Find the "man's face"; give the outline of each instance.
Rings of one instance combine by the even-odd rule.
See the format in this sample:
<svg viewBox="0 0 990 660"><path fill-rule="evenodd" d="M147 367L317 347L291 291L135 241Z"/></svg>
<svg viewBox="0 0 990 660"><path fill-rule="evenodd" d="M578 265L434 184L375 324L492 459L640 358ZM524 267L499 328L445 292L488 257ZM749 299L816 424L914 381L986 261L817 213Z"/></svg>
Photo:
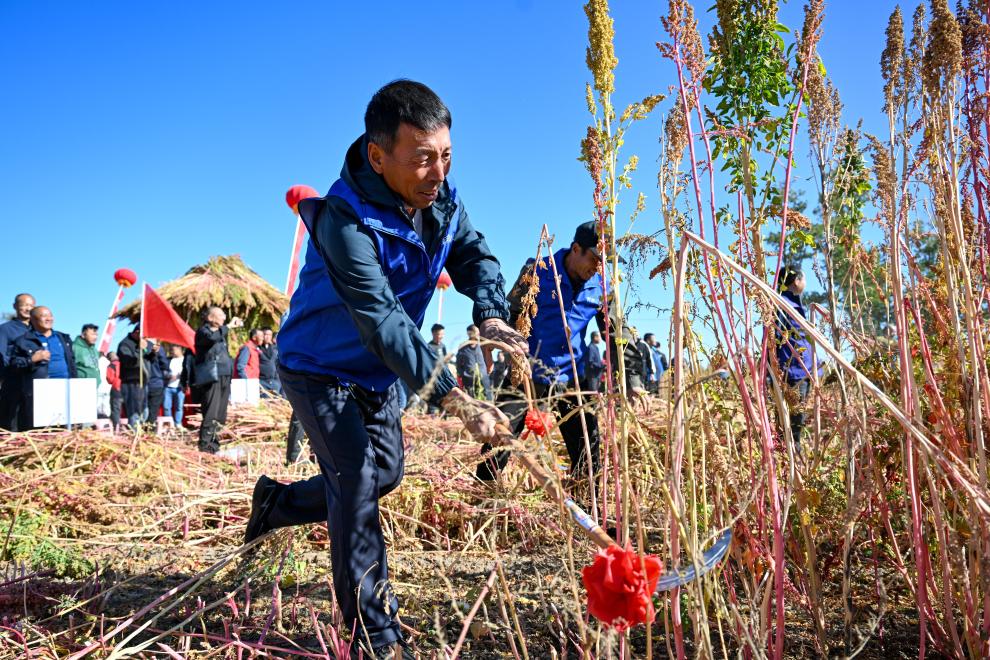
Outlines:
<svg viewBox="0 0 990 660"><path fill-rule="evenodd" d="M183 356L183 347L176 345L172 345L170 349L171 357L175 358Z"/></svg>
<svg viewBox="0 0 990 660"><path fill-rule="evenodd" d="M91 346L95 345L97 340L97 330L89 328L82 332L82 337L87 344Z"/></svg>
<svg viewBox="0 0 990 660"><path fill-rule="evenodd" d="M798 275L790 287L793 292L798 295L801 295L805 289L806 283L805 277L803 273Z"/></svg>
<svg viewBox="0 0 990 660"><path fill-rule="evenodd" d="M443 342L445 332L442 328L441 330L435 330L432 334L434 342L439 343Z"/></svg>
<svg viewBox="0 0 990 660"><path fill-rule="evenodd" d="M591 335L591 339L592 343L596 344L600 343L601 339L599 333L596 332Z"/></svg>
<svg viewBox="0 0 990 660"><path fill-rule="evenodd" d="M269 330L265 330L263 334L263 340L266 345L272 345L274 342L274 338L273 331Z"/></svg>
<svg viewBox="0 0 990 660"><path fill-rule="evenodd" d="M212 324L216 326L221 326L225 323L226 319L226 315L223 310L217 309L213 309L210 313L208 317L208 321Z"/></svg>
<svg viewBox="0 0 990 660"><path fill-rule="evenodd" d="M580 282L585 282L592 278L599 268L600 260L594 250L589 248L584 248L576 243L572 243L571 250L565 262L565 267L569 276L574 279Z"/></svg>
<svg viewBox="0 0 990 660"><path fill-rule="evenodd" d="M52 329L54 320L52 313L48 308L42 307L31 313L31 325L36 331L43 332L47 332Z"/></svg>
<svg viewBox="0 0 990 660"><path fill-rule="evenodd" d="M35 299L29 295L21 295L16 298L13 308L17 319L23 322L29 320L31 311L35 306Z"/></svg>
<svg viewBox="0 0 990 660"><path fill-rule="evenodd" d="M479 336L479 331L477 327L473 326L468 329L467 333L469 339L473 341L478 340Z"/></svg>
<svg viewBox="0 0 990 660"><path fill-rule="evenodd" d="M407 207L414 209L427 209L437 198L439 189L449 172L451 164L451 141L449 128L443 127L431 133L419 130L409 124L401 123L392 150L388 154L380 145L369 143L369 160L375 172L382 175L390 189L401 197Z"/></svg>

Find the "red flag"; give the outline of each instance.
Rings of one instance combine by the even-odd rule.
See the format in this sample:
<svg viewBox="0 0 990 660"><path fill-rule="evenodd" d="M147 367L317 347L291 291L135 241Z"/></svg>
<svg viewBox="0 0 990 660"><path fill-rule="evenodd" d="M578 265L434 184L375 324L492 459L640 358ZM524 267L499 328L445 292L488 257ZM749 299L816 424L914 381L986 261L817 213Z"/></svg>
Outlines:
<svg viewBox="0 0 990 660"><path fill-rule="evenodd" d="M168 302L164 299L149 285L145 283L142 298L142 329L141 336L154 338L166 342L186 347L194 350L194 342L195 332L175 311Z"/></svg>

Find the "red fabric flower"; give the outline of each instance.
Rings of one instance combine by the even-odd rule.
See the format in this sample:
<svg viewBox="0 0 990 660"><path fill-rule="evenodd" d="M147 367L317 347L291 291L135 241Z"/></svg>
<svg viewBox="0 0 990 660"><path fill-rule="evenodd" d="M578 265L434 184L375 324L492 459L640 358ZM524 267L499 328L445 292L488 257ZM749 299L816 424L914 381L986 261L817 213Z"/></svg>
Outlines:
<svg viewBox="0 0 990 660"><path fill-rule="evenodd" d="M543 437L549 432L553 425L554 419L551 413L544 413L534 408L528 411L525 418L525 427L527 431L531 432L539 437Z"/></svg>
<svg viewBox="0 0 990 660"><path fill-rule="evenodd" d="M661 561L653 555L639 556L628 544L625 549L616 544L598 552L592 565L582 568L582 578L588 597L588 608L590 613L605 624L621 632L632 626L652 622L655 616L652 598L663 569ZM642 570L645 565L645 576Z"/></svg>

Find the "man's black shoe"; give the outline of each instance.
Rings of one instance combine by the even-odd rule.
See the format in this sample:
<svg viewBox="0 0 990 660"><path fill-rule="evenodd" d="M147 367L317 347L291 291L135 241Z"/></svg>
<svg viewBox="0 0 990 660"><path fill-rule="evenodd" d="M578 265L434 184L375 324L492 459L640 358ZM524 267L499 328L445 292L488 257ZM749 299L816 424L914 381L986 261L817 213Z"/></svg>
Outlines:
<svg viewBox="0 0 990 660"><path fill-rule="evenodd" d="M285 486L263 475L257 481L253 491L250 516L245 530L244 543L249 543L272 529L267 523L268 517L277 500L279 493Z"/></svg>
<svg viewBox="0 0 990 660"><path fill-rule="evenodd" d="M404 641L398 641L400 642L387 644L376 648L369 653L364 644L356 644L351 647L351 659L355 660L360 657L364 660L416 660L416 656ZM396 645L400 646L401 650L401 654L396 654L395 649Z"/></svg>

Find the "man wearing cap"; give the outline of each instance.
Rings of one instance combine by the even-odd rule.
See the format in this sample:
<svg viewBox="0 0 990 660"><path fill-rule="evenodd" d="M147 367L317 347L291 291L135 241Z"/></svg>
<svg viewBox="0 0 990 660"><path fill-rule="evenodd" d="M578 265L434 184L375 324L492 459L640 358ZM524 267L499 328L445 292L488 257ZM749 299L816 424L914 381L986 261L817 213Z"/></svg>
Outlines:
<svg viewBox="0 0 990 660"><path fill-rule="evenodd" d="M403 475L404 452L395 379L400 378L415 392L429 392L430 402L461 418L469 432L485 441L501 442L507 419L489 402L475 400L457 386L453 376L436 357L419 331L442 268L447 270L457 290L473 300L473 317L483 338L509 344L520 355L526 354L526 342L506 324L509 314L500 267L481 234L471 224L454 184L447 178L451 163L450 112L437 95L423 84L399 79L377 91L365 113L365 132L348 150L341 175L325 197L303 200L297 207L310 235L304 266L279 338L279 375L285 394L302 423L322 473L309 480L284 485L262 476L255 487L245 540L250 541L269 529L326 520L330 537L335 593L347 629L356 628L359 644L370 641L371 658L407 656L397 616L398 602L389 583L386 551L377 500L397 487Z"/></svg>
<svg viewBox="0 0 990 660"><path fill-rule="evenodd" d="M601 313L603 298L603 282L599 272L600 260L595 222L589 221L578 226L570 246L544 258L535 270L539 283L539 292L536 299L537 312L533 320L528 344L533 358L532 374L538 399L552 395L554 408L561 421L560 427L570 459L571 473L576 480L588 481L584 427L588 433L587 443L591 453L591 472L596 475L600 468L598 419L592 410L585 409L581 414L571 414L578 406L577 390L585 375L587 346L585 336L589 323L597 318L600 331L604 325L604 317ZM519 391L504 390L499 399L499 407L512 421L514 433L519 434L524 426L527 404ZM501 450L477 466L476 475L483 480L493 480L509 459L509 451ZM563 324L550 259L554 260L560 279L560 291L567 323L566 330ZM522 311L516 298L521 286L513 286L513 324ZM571 361L572 351L577 368L576 380ZM490 452L493 446L485 444L483 452ZM523 273L534 268L532 259Z"/></svg>
<svg viewBox="0 0 990 660"><path fill-rule="evenodd" d="M30 330L30 314L35 305L35 298L26 292L15 296L13 307L15 313L13 319L0 325L0 386L0 429L15 431L27 429L19 429L18 421L22 399L19 375L11 367L10 360L14 342Z"/></svg>

